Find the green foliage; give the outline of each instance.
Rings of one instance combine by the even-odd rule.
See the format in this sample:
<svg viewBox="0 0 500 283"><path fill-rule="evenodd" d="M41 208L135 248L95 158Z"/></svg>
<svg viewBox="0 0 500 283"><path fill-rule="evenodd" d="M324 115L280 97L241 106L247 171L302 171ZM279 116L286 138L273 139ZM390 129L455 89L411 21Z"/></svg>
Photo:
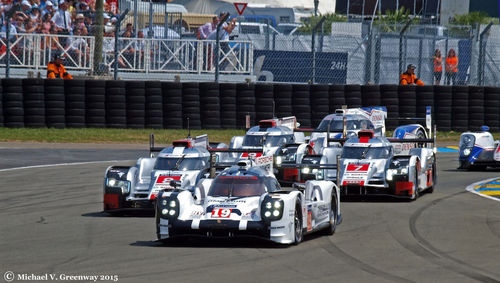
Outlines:
<svg viewBox="0 0 500 283"><path fill-rule="evenodd" d="M478 24L488 24L490 20L490 19L486 13L481 11L474 11L476 12L471 12L466 14L456 15L451 19L450 24L458 25L462 25L475 26Z"/></svg>
<svg viewBox="0 0 500 283"><path fill-rule="evenodd" d="M331 14L327 14L318 16L314 16L310 17L307 21L302 21L303 25L303 26L299 28L299 32L303 33L304 34L311 34L314 27L320 20L324 15L326 18L324 22L324 30L325 34L330 34L331 32L331 26L332 22L346 22L347 18L343 15L335 14L329 13Z"/></svg>
<svg viewBox="0 0 500 283"><path fill-rule="evenodd" d="M405 8L406 7L402 7L398 10L393 11L391 10L386 10L384 15L378 13L378 17L374 23L381 31L386 32L399 32L402 27L408 23L408 21L413 21L410 15L410 10Z"/></svg>

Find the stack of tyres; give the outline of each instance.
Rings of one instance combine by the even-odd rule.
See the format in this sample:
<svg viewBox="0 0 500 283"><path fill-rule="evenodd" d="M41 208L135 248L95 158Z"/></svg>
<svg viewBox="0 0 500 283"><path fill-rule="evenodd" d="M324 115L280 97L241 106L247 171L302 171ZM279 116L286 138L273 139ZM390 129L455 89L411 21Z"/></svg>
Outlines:
<svg viewBox="0 0 500 283"><path fill-rule="evenodd" d="M23 79L22 83L23 87L24 111L24 117L25 127L46 127L45 116L45 102L44 87L44 83L43 79Z"/></svg>
<svg viewBox="0 0 500 283"><path fill-rule="evenodd" d="M65 113L66 115L65 106L65 95L64 80L60 79L46 79L45 82L45 105L46 121L47 127L52 128L65 128Z"/></svg>
<svg viewBox="0 0 500 283"><path fill-rule="evenodd" d="M259 105L256 108L256 120L258 121L273 118L274 107L274 89L273 84L258 83L255 87L256 105Z"/></svg>
<svg viewBox="0 0 500 283"><path fill-rule="evenodd" d="M432 115L436 116L435 115L434 110L434 86L430 85L426 85L424 86L417 86L416 89L416 99L417 103L416 110L416 117L423 118L425 118L426 110L426 106L430 106L432 110Z"/></svg>
<svg viewBox="0 0 500 283"><path fill-rule="evenodd" d="M345 98L348 108L355 108L362 107L362 105L361 86L352 84L353 85L345 85Z"/></svg>
<svg viewBox="0 0 500 283"><path fill-rule="evenodd" d="M485 123L489 126L491 131L499 131L500 129L500 88L496 87L484 87L484 99L485 105L484 109L485 117Z"/></svg>
<svg viewBox="0 0 500 283"><path fill-rule="evenodd" d="M469 98L469 90L468 86L453 86L452 89L452 130L460 132L467 131L469 127L468 124L469 114L468 116L469 110L469 104L468 106Z"/></svg>
<svg viewBox="0 0 500 283"><path fill-rule="evenodd" d="M236 85L232 83L223 83L219 85L220 91L220 100L221 114L220 112L221 120L221 124L222 128L230 129L234 129L237 127L236 120L237 114Z"/></svg>
<svg viewBox="0 0 500 283"><path fill-rule="evenodd" d="M3 107L3 88L1 82L0 84L0 127L2 127L4 126L4 122Z"/></svg>
<svg viewBox="0 0 500 283"><path fill-rule="evenodd" d="M182 109L184 117L183 123L185 128L189 127L188 126L188 117L189 119L189 124L190 128L195 129L201 129L200 101L199 83L195 82L187 82L182 84Z"/></svg>
<svg viewBox="0 0 500 283"><path fill-rule="evenodd" d="M183 125L183 121L182 119L183 115L182 108L182 84L177 82L163 82L162 86L163 106L164 128L175 129L181 129Z"/></svg>
<svg viewBox="0 0 500 283"><path fill-rule="evenodd" d="M212 82L205 82L199 84L200 92L200 101L202 128L205 129L217 129L221 128L220 113L221 108L220 103L219 84Z"/></svg>
<svg viewBox="0 0 500 283"><path fill-rule="evenodd" d="M22 79L2 79L3 95L3 101L4 123L6 127L16 128L20 128L24 127L24 111L23 98Z"/></svg>
<svg viewBox="0 0 500 283"><path fill-rule="evenodd" d="M105 87L106 83L104 80L87 80L85 83L85 88L86 96L85 94L86 116L86 128L106 128L106 110L105 97L106 91Z"/></svg>
<svg viewBox="0 0 500 283"><path fill-rule="evenodd" d="M236 85L237 97L237 128L246 128L246 115L250 116L250 126L255 125L256 121L256 110L255 85L252 83L239 83Z"/></svg>
<svg viewBox="0 0 500 283"><path fill-rule="evenodd" d="M329 85L312 85L311 88L310 101L311 99L311 121L313 127L317 127L320 123L323 118L328 115L330 111L329 107L330 103L329 96Z"/></svg>
<svg viewBox="0 0 500 283"><path fill-rule="evenodd" d="M434 100L435 118L436 126L438 131L451 131L452 107L452 86L435 86L434 89L435 96Z"/></svg>
<svg viewBox="0 0 500 283"><path fill-rule="evenodd" d="M381 106L381 97L380 86L378 85L363 85L361 86L362 106L367 107L377 106Z"/></svg>
<svg viewBox="0 0 500 283"><path fill-rule="evenodd" d="M285 117L292 116L293 109L292 108L292 85L288 84L276 84L273 90L274 94L275 108L277 118L278 117Z"/></svg>
<svg viewBox="0 0 500 283"><path fill-rule="evenodd" d="M145 108L146 112L145 117L146 121L145 128L159 129L163 129L163 107L162 86L160 81L147 81L145 84L145 88L146 106Z"/></svg>
<svg viewBox="0 0 500 283"><path fill-rule="evenodd" d="M66 100L65 104L66 108L66 126L70 128L84 128L86 125L85 116L86 112L85 97L85 80L64 80L65 92Z"/></svg>
<svg viewBox="0 0 500 283"><path fill-rule="evenodd" d="M412 85L399 85L398 88L399 110L399 117L404 118L416 118L416 86ZM401 120L399 123L401 125L408 124L408 121Z"/></svg>
<svg viewBox="0 0 500 283"><path fill-rule="evenodd" d="M145 81L126 81L125 85L126 87L126 114L127 128L138 129L143 129L145 125L145 104L146 100L145 95Z"/></svg>
<svg viewBox="0 0 500 283"><path fill-rule="evenodd" d="M468 129L474 131L480 130L478 129L485 124L484 116L485 112L484 97L484 87L478 86L469 86L469 97L468 101L469 109L469 125Z"/></svg>
<svg viewBox="0 0 500 283"><path fill-rule="evenodd" d="M399 105L398 85L390 85L384 84L386 85L380 85L381 99L381 105L386 107L387 111L386 129L393 130L399 125L398 120L396 120L399 116Z"/></svg>
<svg viewBox="0 0 500 283"><path fill-rule="evenodd" d="M343 108L341 107L348 104L346 104L345 93L345 86L343 85L331 85L329 88L329 102L330 100L329 108L329 112L331 113L335 113L335 110Z"/></svg>
<svg viewBox="0 0 500 283"><path fill-rule="evenodd" d="M106 97L105 101L106 109L106 127L111 128L126 128L127 123L126 116L126 100L125 81L106 81Z"/></svg>
<svg viewBox="0 0 500 283"><path fill-rule="evenodd" d="M296 116L298 122L300 123L301 127L308 128L312 127L311 118L311 110L310 89L310 85L304 84L295 84L292 89L293 93L292 94L292 103L293 115Z"/></svg>

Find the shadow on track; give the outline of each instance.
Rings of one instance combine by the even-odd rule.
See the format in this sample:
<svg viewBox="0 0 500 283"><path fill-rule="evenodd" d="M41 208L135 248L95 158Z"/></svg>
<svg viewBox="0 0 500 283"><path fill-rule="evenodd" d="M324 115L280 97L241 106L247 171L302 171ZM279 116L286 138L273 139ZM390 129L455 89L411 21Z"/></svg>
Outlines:
<svg viewBox="0 0 500 283"><path fill-rule="evenodd" d="M123 211L111 213L100 211L102 212L95 212L85 213L80 216L89 217L127 217L146 218L150 218L155 216L153 215L155 215L153 211Z"/></svg>

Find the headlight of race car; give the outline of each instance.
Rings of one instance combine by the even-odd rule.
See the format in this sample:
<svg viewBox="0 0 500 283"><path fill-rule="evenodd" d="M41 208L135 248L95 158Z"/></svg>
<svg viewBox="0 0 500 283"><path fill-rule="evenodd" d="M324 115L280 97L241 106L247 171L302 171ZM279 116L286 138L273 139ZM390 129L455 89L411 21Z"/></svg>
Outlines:
<svg viewBox="0 0 500 283"><path fill-rule="evenodd" d="M302 173L305 174L309 174L311 170L309 169L311 168L306 167L302 169Z"/></svg>
<svg viewBox="0 0 500 283"><path fill-rule="evenodd" d="M159 209L161 212L161 217L166 218L176 218L179 214L179 204L178 199L165 198L160 202L159 203Z"/></svg>
<svg viewBox="0 0 500 283"><path fill-rule="evenodd" d="M119 180L112 178L107 178L106 181L106 186L109 187L116 188L120 188L122 189L122 193L125 194L130 192L130 181L123 180Z"/></svg>
<svg viewBox="0 0 500 283"><path fill-rule="evenodd" d="M281 156L277 156L276 159L276 165L281 165L282 161L282 157Z"/></svg>
<svg viewBox="0 0 500 283"><path fill-rule="evenodd" d="M470 155L471 151L471 149L469 148L465 148L463 151L463 155L466 156Z"/></svg>
<svg viewBox="0 0 500 283"><path fill-rule="evenodd" d="M274 199L268 196L266 196L261 206L261 216L264 221L269 222L278 220L282 218L283 212L284 204L283 200L278 199Z"/></svg>
<svg viewBox="0 0 500 283"><path fill-rule="evenodd" d="M406 167L401 167L403 168L391 169L387 169L386 175L386 179L389 181L392 181L394 175L407 175L408 173L408 168Z"/></svg>

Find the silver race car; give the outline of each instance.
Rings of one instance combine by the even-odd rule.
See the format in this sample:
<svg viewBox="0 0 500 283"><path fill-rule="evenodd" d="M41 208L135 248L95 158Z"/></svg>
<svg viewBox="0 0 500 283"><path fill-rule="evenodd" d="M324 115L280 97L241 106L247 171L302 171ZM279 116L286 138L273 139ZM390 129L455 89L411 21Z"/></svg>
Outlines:
<svg viewBox="0 0 500 283"><path fill-rule="evenodd" d="M150 210L154 209L154 202L159 190L164 190L173 189L170 185L171 181L179 181L179 188L187 188L195 185L204 175L208 173L210 154L208 150L209 147L207 135L203 135L193 139L189 137L183 140L174 141L171 147L163 148L154 148L154 141L150 145L150 152L159 152L157 157L148 157L138 159L135 166L126 167L122 166L111 166L107 168L104 180L104 211L117 214L127 210L139 210L143 209ZM223 144L218 144L214 147L228 147Z"/></svg>
<svg viewBox="0 0 500 283"><path fill-rule="evenodd" d="M394 139L390 141L384 137L375 137L372 131L359 131L358 136L348 139L344 145L340 161L340 182L342 195L361 195L380 194L407 197L413 200L418 198L420 192L425 190L432 192L436 182L436 160L433 147L417 147L422 143L428 144L433 143L433 139L410 139L402 140ZM405 144L405 146L398 148L393 147L395 142Z"/></svg>
<svg viewBox="0 0 500 283"><path fill-rule="evenodd" d="M471 170L475 169L480 170L485 170L487 166L496 167L500 167L500 140L494 140L493 136L489 131L489 127L483 125L480 132L466 132L461 134L459 148L459 169L464 169Z"/></svg>
<svg viewBox="0 0 500 283"><path fill-rule="evenodd" d="M281 187L272 173L273 156L261 156L253 160L240 160L237 165L223 171L213 179L203 179L190 190L160 191L156 205L156 230L158 239L163 241L173 237L195 235L212 237L253 236L264 238L277 243L286 244L297 244L302 241L303 235L321 230L329 234L333 234L341 219L338 187L332 181L310 181L291 187Z"/></svg>

